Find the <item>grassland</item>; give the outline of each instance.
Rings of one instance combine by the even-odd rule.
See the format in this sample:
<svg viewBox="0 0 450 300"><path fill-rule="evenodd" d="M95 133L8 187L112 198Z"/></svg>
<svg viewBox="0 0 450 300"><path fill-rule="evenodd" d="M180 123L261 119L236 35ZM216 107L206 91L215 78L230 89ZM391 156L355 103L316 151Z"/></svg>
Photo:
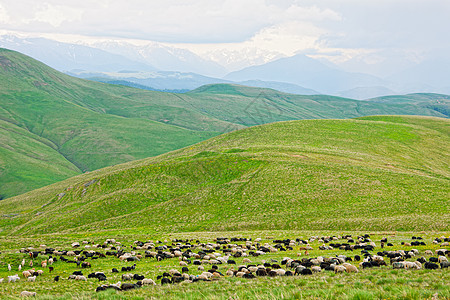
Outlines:
<svg viewBox="0 0 450 300"><path fill-rule="evenodd" d="M0 120L7 123L0 132L0 138L14 144L23 143L24 134L15 134L26 130L30 141L26 142L29 155L9 149L8 156L0 156L0 196L4 198L19 194L83 172L96 170L103 167L156 155L184 147L223 133L251 126L280 121L304 119L349 118L371 115L394 114L448 117L449 99L444 95L426 94L419 97L413 95L403 96L417 100L400 102L380 101L360 101L323 95L310 96L292 95L268 89L252 88L234 85L209 85L185 94L178 94L147 91L123 86L98 83L71 77L56 71L22 54L0 48ZM40 153L49 151L41 154L46 157L59 156L55 161L66 160L64 167L44 166L49 160L43 159L38 162L32 152Z"/></svg>
<svg viewBox="0 0 450 300"><path fill-rule="evenodd" d="M44 275L38 277L35 282L27 282L23 279L15 283L0 283L0 299L16 299L22 290L37 292L37 299L433 299L448 299L450 295L450 273L448 269L428 270L393 270L387 258L388 266L370 269L360 269L359 273L337 274L327 271L308 276L264 278L248 279L226 276L215 281L167 285L147 286L136 290L121 292L110 291L95 293L95 288L106 282L100 282L96 279L88 279L87 282L67 280L68 276L81 268L60 261L54 264L55 272L49 273L46 268ZM33 247L38 251L40 243L59 249L71 249L70 244L75 241L87 241L93 244L102 244L108 238L114 238L123 244L128 252L135 241L153 241L159 245L166 244L171 246L173 239L198 239L202 242L212 242L215 237L229 237L262 238L261 244L270 243L275 239L298 238L307 239L312 236L324 236L350 234L355 237L368 232L322 231L311 232L301 231L283 231L271 230L265 231L178 233L151 234L141 231L121 231L112 232L91 232L87 234L55 235L39 235L13 239L9 238L1 238L0 271L0 278L4 278L8 275L19 273L14 269L9 273L5 265L12 264L15 269L23 258L30 260L26 254L15 252L21 247ZM146 258L136 263L136 270L129 272L111 273L111 269L133 265L122 261L108 255L105 259L91 260L92 268L82 270L85 275L98 271L104 272L108 278L107 283L123 282L120 276L124 273L136 273L155 280L157 276L172 269L181 270L177 258L157 261L153 258ZM378 246L375 251L400 249L407 250L415 248L423 255L424 251L438 249L440 245L435 245L430 242L445 233L431 232L422 233L372 232L371 238ZM298 245L291 250L278 252L250 258L255 264L276 260L279 264L284 257L299 259L304 257L333 256L341 254L352 257L361 255L360 251L318 250L320 244L317 240L310 243L314 250L309 250L309 255L305 256ZM428 245L414 247L400 245L405 241L411 242L411 235L420 235ZM394 246L380 249L378 241L385 236ZM190 274L197 275L201 273L195 265L189 265ZM233 266L225 264L219 266L219 271L223 273ZM40 255L34 264L36 264L49 255ZM233 258L239 266L243 262L243 258ZM55 275L61 276L61 280L57 282L52 281ZM105 250L90 248L103 253ZM136 251L142 255L144 251Z"/></svg>
<svg viewBox="0 0 450 300"><path fill-rule="evenodd" d="M125 228L137 228L151 233L164 232L254 230L284 229L289 230L341 230L446 231L450 229L450 213L448 204L449 186L449 120L425 117L385 116L346 120L311 120L283 122L253 127L223 135L192 146L156 157L111 167L82 175L0 202L0 226L2 235L25 235L30 234L84 232Z"/></svg>

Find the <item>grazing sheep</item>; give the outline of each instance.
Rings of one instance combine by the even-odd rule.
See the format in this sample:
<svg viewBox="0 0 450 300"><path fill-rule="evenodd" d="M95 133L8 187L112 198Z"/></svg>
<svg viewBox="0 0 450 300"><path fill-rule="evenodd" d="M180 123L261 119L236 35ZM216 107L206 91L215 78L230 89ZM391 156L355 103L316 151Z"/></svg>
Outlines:
<svg viewBox="0 0 450 300"><path fill-rule="evenodd" d="M435 264L436 263L427 262L424 264L424 268L427 269L439 269L439 265Z"/></svg>
<svg viewBox="0 0 450 300"><path fill-rule="evenodd" d="M10 264L8 264L8 271L11 271L12 268Z"/></svg>
<svg viewBox="0 0 450 300"><path fill-rule="evenodd" d="M447 262L448 262L448 259L444 256L439 256L438 259L438 263Z"/></svg>
<svg viewBox="0 0 450 300"><path fill-rule="evenodd" d="M27 297L36 296L36 292L23 291L20 293L20 297Z"/></svg>
<svg viewBox="0 0 450 300"><path fill-rule="evenodd" d="M312 265L311 270L313 273L318 273L322 271L320 270L322 270L320 266L313 266Z"/></svg>
<svg viewBox="0 0 450 300"><path fill-rule="evenodd" d="M405 261L404 263L405 269L419 269L417 264L413 262Z"/></svg>
<svg viewBox="0 0 450 300"><path fill-rule="evenodd" d="M76 275L75 280L83 281L87 281L86 277L82 275Z"/></svg>
<svg viewBox="0 0 450 300"><path fill-rule="evenodd" d="M27 279L28 282L35 282L36 278L36 276L29 276Z"/></svg>
<svg viewBox="0 0 450 300"><path fill-rule="evenodd" d="M16 275L8 276L8 282L15 282L21 279L19 277L16 273Z"/></svg>
<svg viewBox="0 0 450 300"><path fill-rule="evenodd" d="M142 285L156 285L155 281L151 279L147 278L142 280Z"/></svg>
<svg viewBox="0 0 450 300"><path fill-rule="evenodd" d="M404 262L394 262L392 265L393 269L404 269L405 267L405 266Z"/></svg>
<svg viewBox="0 0 450 300"><path fill-rule="evenodd" d="M122 274L122 280L125 281L129 281L133 280L133 275L131 274Z"/></svg>
<svg viewBox="0 0 450 300"><path fill-rule="evenodd" d="M24 258L21 263L21 266L24 267L26 261L25 260Z"/></svg>
<svg viewBox="0 0 450 300"><path fill-rule="evenodd" d="M29 278L27 277L31 276L31 272L29 271L23 271L22 274L24 278Z"/></svg>
<svg viewBox="0 0 450 300"><path fill-rule="evenodd" d="M357 267L348 263L344 263L343 265L345 268L347 273L358 273L359 271Z"/></svg>
<svg viewBox="0 0 450 300"><path fill-rule="evenodd" d="M343 273L347 271L346 267L340 265L336 265L338 266L335 266L334 271L336 274L339 273Z"/></svg>

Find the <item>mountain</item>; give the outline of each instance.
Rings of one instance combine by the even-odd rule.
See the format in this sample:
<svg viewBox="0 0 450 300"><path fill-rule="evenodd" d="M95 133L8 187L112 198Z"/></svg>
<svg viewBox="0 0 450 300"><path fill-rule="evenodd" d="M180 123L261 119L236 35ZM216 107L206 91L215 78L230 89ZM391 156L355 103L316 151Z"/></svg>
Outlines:
<svg viewBox="0 0 450 300"><path fill-rule="evenodd" d="M254 87L268 88L277 90L286 93L302 95L313 95L320 94L320 93L314 90L310 89L294 84L287 83L283 82L270 81L252 80L246 80L248 81L238 82L238 83L242 85Z"/></svg>
<svg viewBox="0 0 450 300"><path fill-rule="evenodd" d="M81 78L104 82L110 82L116 80L121 80L131 82L155 90L192 90L206 84L225 83L231 83L230 81L201 75L194 73L186 73L170 71L142 72L125 71L117 72L96 72L74 71L72 72L68 72L67 74Z"/></svg>
<svg viewBox="0 0 450 300"><path fill-rule="evenodd" d="M145 45L138 46L127 42L108 41L91 44L93 47L107 51L111 53L118 54L133 60L139 61L156 67L161 70L168 71L172 71L188 73L198 73L207 76L212 76L221 77L227 73L226 69L218 63L204 59L188 50L164 45L156 42L152 42Z"/></svg>
<svg viewBox="0 0 450 300"><path fill-rule="evenodd" d="M337 94L341 91L348 90L356 87L375 86L384 86L386 82L377 77L361 73L351 73L332 68L324 64L319 61L302 54L299 54L291 57L283 58L262 65L249 67L239 71L233 72L224 77L225 79L237 81L253 80L257 79L267 81L274 81L292 83L318 91L322 93Z"/></svg>
<svg viewBox="0 0 450 300"><path fill-rule="evenodd" d="M378 87L359 87L344 91L339 92L339 96L344 97L361 100L378 97L398 94L398 93L386 87L380 86L376 86Z"/></svg>
<svg viewBox="0 0 450 300"><path fill-rule="evenodd" d="M247 67L255 65L259 65L284 57L281 53L274 51L267 50L261 49L254 47L246 47L238 50L216 49L207 52L201 55L209 60L216 62L223 66L228 70L233 71L239 70Z"/></svg>
<svg viewBox="0 0 450 300"><path fill-rule="evenodd" d="M250 80L242 82L234 82L217 78L204 76L194 73L188 73L164 71L150 72L134 72L130 71L112 72L99 72L73 71L66 74L82 78L97 81L115 84L122 84L146 89L163 91L172 90L184 91L195 89L204 85L224 83L233 83L253 87L268 88L275 89L282 92L296 94L305 95L320 94L319 92L296 85L282 82L278 82L255 80Z"/></svg>
<svg viewBox="0 0 450 300"><path fill-rule="evenodd" d="M158 70L151 65L129 59L123 56L114 54L98 49L81 45L58 42L53 40L42 38L19 38L13 35L4 35L0 37L0 47L17 51L32 57L60 71L82 70L86 71L107 72L111 72L123 70L153 71Z"/></svg>
<svg viewBox="0 0 450 300"><path fill-rule="evenodd" d="M446 117L447 102L438 107L432 97L420 103L394 103L374 101L361 101L323 95L296 95L284 93L275 90L227 84L206 85L187 93L179 94L149 91L118 85L112 85L75 78L61 73L35 60L14 51L0 49L0 120L9 123L1 127L3 153L0 176L0 194L3 199L82 172L91 171L107 166L157 155L195 143L223 133L256 125L287 120L323 118L350 118L376 114L410 114ZM21 164L13 163L8 157L17 161L22 158ZM24 157L22 149L30 149ZM41 177L42 172L49 172Z"/></svg>
<svg viewBox="0 0 450 300"><path fill-rule="evenodd" d="M81 175L23 195L0 201L0 226L3 230L0 234L15 235L55 233L81 233L90 231L123 229L153 232L211 231L289 229L313 230L418 231L432 228L437 231L450 230L450 216L445 210L450 190L449 156L450 150L449 119L427 117L379 116L345 120L310 120L283 122L253 127L222 135L189 147L159 156L112 167Z"/></svg>

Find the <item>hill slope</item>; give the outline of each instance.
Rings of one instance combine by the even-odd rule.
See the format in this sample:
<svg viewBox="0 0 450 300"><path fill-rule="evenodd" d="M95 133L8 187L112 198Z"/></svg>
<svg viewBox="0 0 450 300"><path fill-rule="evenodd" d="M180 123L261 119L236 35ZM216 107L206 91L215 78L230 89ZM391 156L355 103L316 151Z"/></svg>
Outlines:
<svg viewBox="0 0 450 300"><path fill-rule="evenodd" d="M72 178L32 192L0 202L0 225L3 234L43 233L100 230L119 230L138 228L146 232L159 231L180 231L268 229L399 230L449 230L450 216L448 197L450 190L449 152L450 138L450 120L425 117L381 116L347 120L310 120L283 122L249 128L223 135L192 146L156 157L107 168Z"/></svg>
<svg viewBox="0 0 450 300"><path fill-rule="evenodd" d="M396 103L355 100L321 95L312 96L290 95L273 90L225 84L209 85L185 94L178 94L147 91L123 86L103 84L71 77L56 71L35 60L14 51L0 49L0 118L16 129L7 132L9 140L22 139L21 135L16 135L20 129L28 131L35 141L43 142L35 152L50 151L46 155L51 158L57 151L60 160L66 159L65 165L71 167L57 170L52 166L42 167L48 173L43 177L35 164L23 159L20 164L2 163L0 177L0 194L3 198L19 194L50 183L50 177L55 181L79 173L133 160L153 156L186 146L225 132L265 123L288 120L322 118L348 118L378 114L416 114L443 117L442 109L411 103ZM26 180L14 180L11 174L17 174L34 169L39 172L28 175Z"/></svg>

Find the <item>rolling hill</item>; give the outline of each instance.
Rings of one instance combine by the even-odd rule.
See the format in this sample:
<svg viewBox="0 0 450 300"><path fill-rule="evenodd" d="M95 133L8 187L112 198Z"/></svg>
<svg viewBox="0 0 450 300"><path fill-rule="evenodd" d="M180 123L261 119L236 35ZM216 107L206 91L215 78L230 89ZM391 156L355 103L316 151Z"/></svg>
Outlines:
<svg viewBox="0 0 450 300"><path fill-rule="evenodd" d="M184 147L226 132L250 126L280 121L303 119L348 118L379 114L426 115L441 117L448 117L448 99L441 100L439 108L428 104L437 102L432 94L427 101L398 103L387 101L361 101L323 95L305 96L282 93L271 89L253 88L238 85L222 84L207 85L185 94L179 94L148 91L124 86L99 83L72 77L61 73L39 62L17 52L0 49L0 119L2 123L0 138L6 142L1 145L3 154L0 158L0 198L10 197L86 171L92 171L103 167L156 155ZM28 149L26 153L19 149Z"/></svg>
<svg viewBox="0 0 450 300"><path fill-rule="evenodd" d="M450 130L450 120L441 118L401 116L377 116L346 120L309 120L280 122L243 129L219 136L186 148L155 157L106 168L71 178L0 202L0 225L2 235L83 232L105 230L152 232L207 231L283 229L310 230L450 230L450 214L448 196L450 189Z"/></svg>

